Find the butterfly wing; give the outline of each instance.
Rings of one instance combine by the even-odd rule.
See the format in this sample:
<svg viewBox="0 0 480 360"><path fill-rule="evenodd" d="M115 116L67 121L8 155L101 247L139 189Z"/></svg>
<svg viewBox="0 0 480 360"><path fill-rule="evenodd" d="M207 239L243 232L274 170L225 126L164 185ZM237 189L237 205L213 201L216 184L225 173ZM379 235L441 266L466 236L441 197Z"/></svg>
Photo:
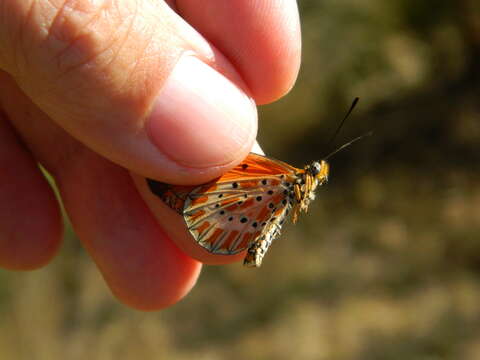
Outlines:
<svg viewBox="0 0 480 360"><path fill-rule="evenodd" d="M271 227L268 225L290 208L294 198L290 196L289 182L280 180L280 175L266 177L254 177L234 179L216 184L207 191L200 187L193 190L186 199L184 210L184 218L191 234L200 245L212 253L221 254L235 254L244 250L253 242L260 237Z"/></svg>
<svg viewBox="0 0 480 360"><path fill-rule="evenodd" d="M260 247L256 247L253 251L257 254L254 260L248 262L254 266L258 261L258 254L262 254L259 261L275 236L279 234L281 226L293 203L294 196L293 189L296 173L302 171L283 162L252 153L250 153L244 161L222 176L208 183L198 186L176 186L160 183L153 180L146 180L152 192L158 196L173 209L183 215L188 228L197 243L210 252L217 254L235 254L248 248L260 240Z"/></svg>
<svg viewBox="0 0 480 360"><path fill-rule="evenodd" d="M220 177L217 181L221 182L248 176L257 177L277 175L301 172L304 171L291 166L284 162L253 153L250 153L241 163Z"/></svg>

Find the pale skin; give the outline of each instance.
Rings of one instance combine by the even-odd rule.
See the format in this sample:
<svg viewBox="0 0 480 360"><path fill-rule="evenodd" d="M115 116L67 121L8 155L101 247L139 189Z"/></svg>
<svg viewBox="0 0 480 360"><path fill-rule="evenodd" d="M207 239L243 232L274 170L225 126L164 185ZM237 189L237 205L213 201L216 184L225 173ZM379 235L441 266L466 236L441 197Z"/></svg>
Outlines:
<svg viewBox="0 0 480 360"><path fill-rule="evenodd" d="M37 167L40 162L53 176L75 231L117 298L129 306L143 310L157 310L173 304L186 295L196 282L203 263L225 264L241 260L245 255L229 256L211 255L195 244L185 231L182 219L149 192L145 185L144 177L177 184L198 184L213 179L239 163L254 146L257 126L256 105L272 102L286 94L296 79L300 61L300 31L296 2L292 0L181 0L164 2L155 0L1 0L0 5L0 267L12 270L32 270L48 264L57 253L63 234L61 214L52 190Z"/></svg>

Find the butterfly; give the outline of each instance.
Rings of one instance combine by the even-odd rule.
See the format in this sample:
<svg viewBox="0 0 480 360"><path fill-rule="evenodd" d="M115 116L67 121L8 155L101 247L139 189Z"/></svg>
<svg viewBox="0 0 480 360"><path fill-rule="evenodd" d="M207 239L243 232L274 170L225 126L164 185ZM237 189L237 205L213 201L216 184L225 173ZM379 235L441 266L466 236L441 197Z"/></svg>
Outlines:
<svg viewBox="0 0 480 360"><path fill-rule="evenodd" d="M285 220L290 213L295 224L301 211L307 212L310 202L315 199L315 189L328 181L329 165L325 160L315 161L301 169L296 168L284 162L256 154L251 152L241 163L220 177L202 185L186 186L165 184L151 179L146 179L151 192L160 198L171 208L183 216L188 229L194 240L212 254L232 255L247 250L243 265L250 267L259 267L273 240L279 236Z"/></svg>

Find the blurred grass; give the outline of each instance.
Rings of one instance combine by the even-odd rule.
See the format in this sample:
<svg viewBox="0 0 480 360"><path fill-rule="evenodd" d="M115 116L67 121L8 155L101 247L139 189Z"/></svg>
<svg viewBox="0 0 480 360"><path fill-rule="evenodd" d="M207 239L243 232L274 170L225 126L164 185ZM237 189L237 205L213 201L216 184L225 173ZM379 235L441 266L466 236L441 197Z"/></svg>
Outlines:
<svg viewBox="0 0 480 360"><path fill-rule="evenodd" d="M480 153L480 5L474 0L417 2L412 0L326 1L305 0L300 2L303 23L304 57L298 84L286 98L261 109L260 140L267 154L300 166L329 152L325 143L355 95L362 100L334 145L338 145L373 128L375 134L331 159L331 182L320 190L308 216L303 216L297 226L286 225L283 236L272 247L261 269L250 271L237 264L221 267L206 267L195 290L177 306L159 313L138 313L115 302L94 266L69 229L62 251L52 265L29 274L0 272L0 359L245 359L264 359L393 360L480 359Z"/></svg>

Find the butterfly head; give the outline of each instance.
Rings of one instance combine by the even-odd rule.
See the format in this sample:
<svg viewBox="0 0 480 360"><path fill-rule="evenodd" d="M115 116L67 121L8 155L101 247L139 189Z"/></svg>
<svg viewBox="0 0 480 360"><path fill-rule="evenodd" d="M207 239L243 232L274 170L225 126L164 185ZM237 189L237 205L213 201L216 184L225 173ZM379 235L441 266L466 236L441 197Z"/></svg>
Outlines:
<svg viewBox="0 0 480 360"><path fill-rule="evenodd" d="M327 182L328 181L329 169L329 164L324 160L319 161L321 162L315 161L309 166L308 170L313 177L318 181L319 185L321 185Z"/></svg>

